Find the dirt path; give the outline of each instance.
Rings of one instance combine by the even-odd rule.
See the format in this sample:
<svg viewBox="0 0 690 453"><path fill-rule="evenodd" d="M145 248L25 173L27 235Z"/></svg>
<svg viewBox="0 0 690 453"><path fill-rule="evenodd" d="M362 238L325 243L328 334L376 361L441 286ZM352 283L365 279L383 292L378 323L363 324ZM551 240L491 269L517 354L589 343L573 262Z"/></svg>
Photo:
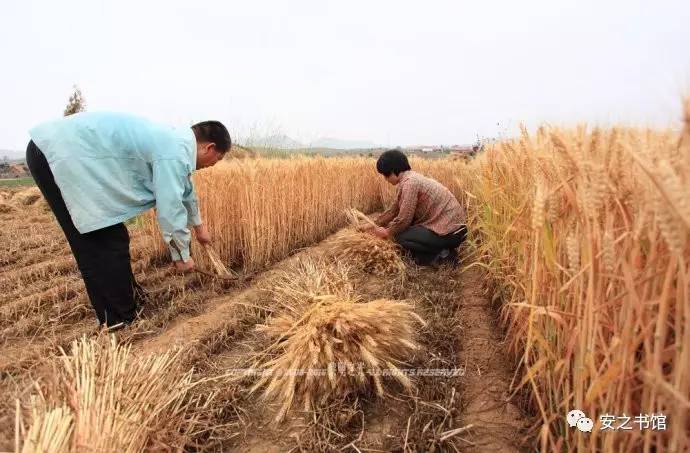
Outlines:
<svg viewBox="0 0 690 453"><path fill-rule="evenodd" d="M466 369L463 397L465 402L464 412L461 416L463 424L473 426L466 438L475 445L467 451L486 452L506 452L519 451L522 433L527 428L526 419L517 406L508 400L513 372L503 346L501 330L497 323L495 311L491 307L490 298L483 289L483 274L478 268L466 270L460 296L460 308L463 346L460 358Z"/></svg>
<svg viewBox="0 0 690 453"><path fill-rule="evenodd" d="M504 352L501 330L496 321L496 312L491 308L490 297L484 290L484 276L478 268L460 269L443 268L439 269L419 269L417 275L409 279L406 295L421 301L419 312L429 323L422 340L431 350L429 356L423 359L424 366L431 368L457 368L463 371L460 377L420 378L418 400L388 403L377 408L366 437L374 441L374 445L386 451L426 451L515 452L524 449L523 434L527 427L525 415L512 403L507 401L513 370Z"/></svg>

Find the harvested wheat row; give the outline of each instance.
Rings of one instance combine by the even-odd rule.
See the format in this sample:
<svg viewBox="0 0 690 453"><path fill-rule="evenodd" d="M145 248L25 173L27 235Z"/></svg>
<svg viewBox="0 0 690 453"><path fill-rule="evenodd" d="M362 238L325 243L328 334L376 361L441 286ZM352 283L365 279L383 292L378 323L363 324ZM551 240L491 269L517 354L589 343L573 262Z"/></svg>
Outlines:
<svg viewBox="0 0 690 453"><path fill-rule="evenodd" d="M396 381L409 391L415 385L399 368L418 347L415 340L418 323L425 323L406 302L380 300L364 303L329 295L317 297L316 302L304 311L287 310L270 318L266 324L257 328L274 343L258 359L255 366L261 373L250 392L262 389L265 400L278 405L276 421L281 421L294 404L300 405L306 412L315 409L335 400L358 394L375 392L379 396L385 395L384 382L391 380Z"/></svg>

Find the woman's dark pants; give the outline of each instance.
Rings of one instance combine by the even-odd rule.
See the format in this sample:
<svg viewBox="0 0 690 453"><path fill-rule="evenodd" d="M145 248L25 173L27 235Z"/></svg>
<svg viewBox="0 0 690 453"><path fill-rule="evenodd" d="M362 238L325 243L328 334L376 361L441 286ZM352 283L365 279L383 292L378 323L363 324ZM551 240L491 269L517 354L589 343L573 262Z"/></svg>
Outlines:
<svg viewBox="0 0 690 453"><path fill-rule="evenodd" d="M412 226L395 236L395 241L404 249L410 253L417 264L423 265L427 265L432 263L442 250L446 249L453 253L456 248L464 242L467 232L465 225L457 232L442 236L422 226Z"/></svg>
<svg viewBox="0 0 690 453"><path fill-rule="evenodd" d="M126 226L122 223L84 234L79 233L73 223L46 159L40 149L31 141L27 147L26 162L36 183L54 214L66 237L81 273L89 298L98 318L99 323L110 327L122 323L128 324L135 319L137 307L135 300L135 291L138 287L131 269L128 232Z"/></svg>

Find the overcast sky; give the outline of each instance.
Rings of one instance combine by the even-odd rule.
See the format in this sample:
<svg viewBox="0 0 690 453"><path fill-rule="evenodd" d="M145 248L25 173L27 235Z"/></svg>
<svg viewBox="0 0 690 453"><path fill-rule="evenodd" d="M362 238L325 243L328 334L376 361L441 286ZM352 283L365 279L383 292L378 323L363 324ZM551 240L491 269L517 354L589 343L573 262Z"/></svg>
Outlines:
<svg viewBox="0 0 690 453"><path fill-rule="evenodd" d="M672 125L680 119L680 96L690 88L690 1L674 1L528 1L312 1L44 0L0 0L0 148L25 149L30 126L61 114L74 83L82 88L89 110L127 111L177 125L210 118L224 121L235 134L251 129L279 131L306 142L324 136L371 141L384 145L470 143L477 137L509 133L522 120L531 128L543 122L569 125L580 122Z"/></svg>

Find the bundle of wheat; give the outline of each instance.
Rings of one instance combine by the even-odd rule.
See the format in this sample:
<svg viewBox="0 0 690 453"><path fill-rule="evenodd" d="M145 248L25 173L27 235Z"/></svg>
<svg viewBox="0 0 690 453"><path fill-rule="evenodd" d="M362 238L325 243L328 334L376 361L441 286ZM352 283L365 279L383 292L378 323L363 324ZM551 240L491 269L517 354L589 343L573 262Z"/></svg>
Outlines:
<svg viewBox="0 0 690 453"><path fill-rule="evenodd" d="M42 195L38 187L32 187L21 191L16 193L11 200L22 205L32 205L42 198Z"/></svg>
<svg viewBox="0 0 690 453"><path fill-rule="evenodd" d="M425 323L407 302L380 300L364 303L335 296L320 296L312 306L302 311L285 310L257 328L275 342L259 358L255 364L262 373L250 392L263 388L263 398L280 406L275 420L281 421L293 404L301 404L306 412L334 400L374 390L378 396L384 395L383 378L390 377L408 390L413 388L413 382L398 368L418 347L415 340L416 323Z"/></svg>
<svg viewBox="0 0 690 453"><path fill-rule="evenodd" d="M396 275L403 282L405 278L405 264L400 254L399 246L391 241L383 240L368 233L364 233L346 229L334 236L325 246L326 256L331 259L342 260L355 269L380 276Z"/></svg>
<svg viewBox="0 0 690 453"><path fill-rule="evenodd" d="M86 450L104 452L139 452L155 443L159 446L174 444L180 446L186 429L192 428L187 414L190 401L185 397L191 385L191 373L182 373L178 366L178 352L144 357L132 354L129 346L118 346L113 336L109 342L83 339L73 342L71 353L65 353L53 376L40 390L40 394L34 397L28 430L22 428L21 419L17 423L17 437L24 439L23 452L47 451L41 446L70 444L70 450Z"/></svg>

